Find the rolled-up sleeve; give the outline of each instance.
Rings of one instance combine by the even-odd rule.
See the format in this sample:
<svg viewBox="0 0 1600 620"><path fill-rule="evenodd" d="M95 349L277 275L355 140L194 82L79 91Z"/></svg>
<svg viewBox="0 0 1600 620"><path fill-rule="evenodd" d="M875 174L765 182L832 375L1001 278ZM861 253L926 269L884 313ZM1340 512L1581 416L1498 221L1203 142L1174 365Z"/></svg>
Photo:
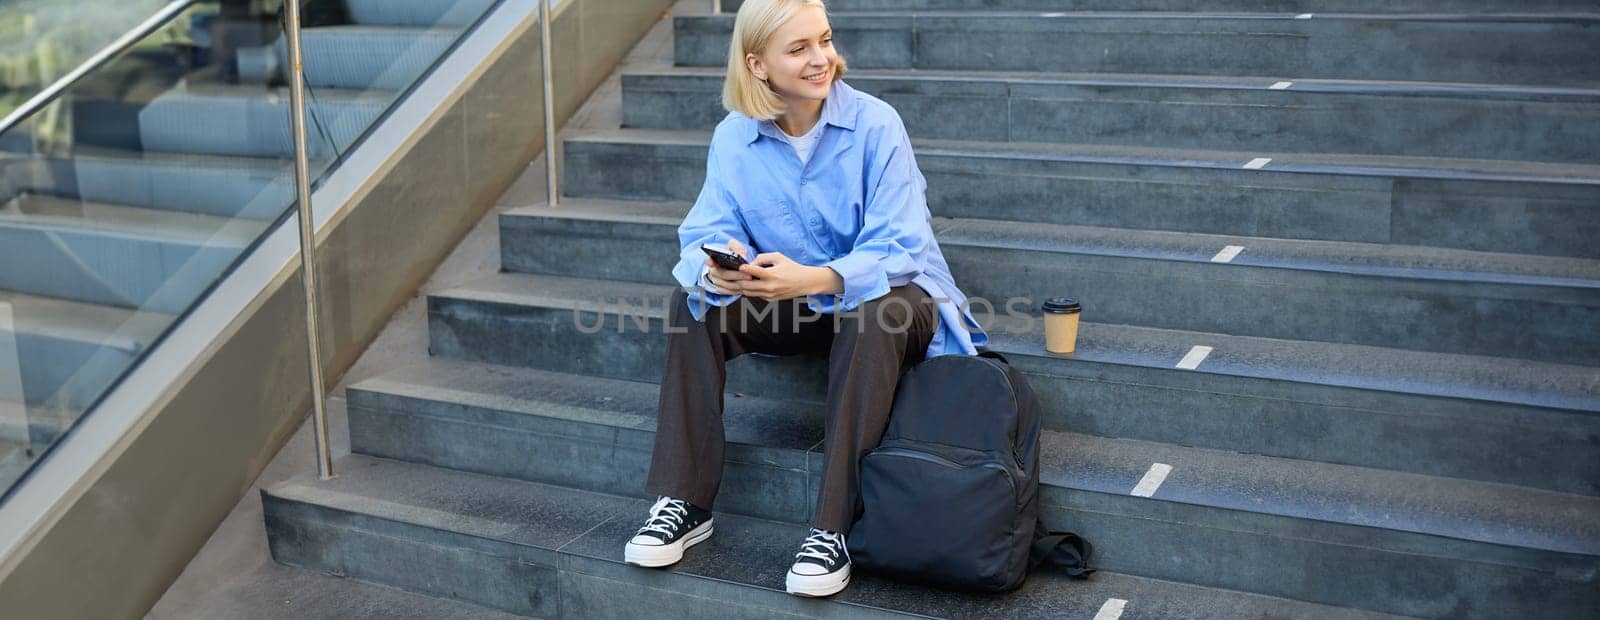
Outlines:
<svg viewBox="0 0 1600 620"><path fill-rule="evenodd" d="M706 255L700 248L705 243L725 244L730 240L738 240L748 249L750 245L747 231L737 210L735 201L722 178L731 171L719 165L715 138L708 153L705 180L698 198L677 230L680 243L680 259L673 269L674 278L681 286L688 289L688 304L694 319L702 321L707 305L727 306L739 296L711 291L704 277L707 272Z"/></svg>
<svg viewBox="0 0 1600 620"><path fill-rule="evenodd" d="M863 225L849 253L825 264L841 276L845 288L839 299L841 310L852 310L862 303L888 294L891 288L908 283L925 270L925 259L934 239L930 215L925 202L926 183L915 162L910 142L903 125L897 115L883 130L880 150L868 161L864 181L867 189L863 211Z"/></svg>

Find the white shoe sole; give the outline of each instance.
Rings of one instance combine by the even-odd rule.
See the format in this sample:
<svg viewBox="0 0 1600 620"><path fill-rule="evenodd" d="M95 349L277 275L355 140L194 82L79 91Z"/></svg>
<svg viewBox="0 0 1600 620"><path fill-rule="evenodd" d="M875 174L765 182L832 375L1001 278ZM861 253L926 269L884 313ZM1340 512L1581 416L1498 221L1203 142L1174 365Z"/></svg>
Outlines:
<svg viewBox="0 0 1600 620"><path fill-rule="evenodd" d="M636 545L631 542L625 545L625 561L629 564L642 567L657 568L677 563L681 560L686 549L707 539L713 532L713 520L709 519L671 545Z"/></svg>
<svg viewBox="0 0 1600 620"><path fill-rule="evenodd" d="M797 574L791 570L788 574L786 580L786 589L789 594L807 597L824 597L833 595L841 591L850 583L850 567L830 574L811 576Z"/></svg>

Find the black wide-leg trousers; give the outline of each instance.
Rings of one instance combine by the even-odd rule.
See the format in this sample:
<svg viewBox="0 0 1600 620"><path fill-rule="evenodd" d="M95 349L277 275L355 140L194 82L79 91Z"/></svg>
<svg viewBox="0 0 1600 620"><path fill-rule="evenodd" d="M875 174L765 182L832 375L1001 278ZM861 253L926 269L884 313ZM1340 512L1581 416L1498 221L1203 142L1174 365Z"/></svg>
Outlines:
<svg viewBox="0 0 1600 620"><path fill-rule="evenodd" d="M784 355L827 351L829 364L822 479L811 526L835 532L847 533L858 514L859 492L858 468L861 455L878 446L888 421L901 369L922 360L940 321L935 304L919 286L909 284L891 289L889 294L861 304L856 311L822 314L812 311L802 298L771 302L742 296L726 307L707 306L703 321L696 321L689 311L687 293L679 289L670 306L667 362L660 388L659 415L650 472L644 489L648 493L678 498L705 509L712 509L721 481L724 456L723 397L726 379L725 362L751 352Z"/></svg>

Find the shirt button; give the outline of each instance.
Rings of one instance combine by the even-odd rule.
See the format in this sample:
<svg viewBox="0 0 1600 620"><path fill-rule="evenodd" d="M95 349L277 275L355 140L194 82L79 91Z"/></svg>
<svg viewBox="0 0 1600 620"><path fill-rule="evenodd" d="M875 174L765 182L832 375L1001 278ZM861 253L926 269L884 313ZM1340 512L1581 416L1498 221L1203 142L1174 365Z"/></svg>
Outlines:
<svg viewBox="0 0 1600 620"><path fill-rule="evenodd" d="M803 186L807 184L809 182L806 180L802 179L799 184Z"/></svg>

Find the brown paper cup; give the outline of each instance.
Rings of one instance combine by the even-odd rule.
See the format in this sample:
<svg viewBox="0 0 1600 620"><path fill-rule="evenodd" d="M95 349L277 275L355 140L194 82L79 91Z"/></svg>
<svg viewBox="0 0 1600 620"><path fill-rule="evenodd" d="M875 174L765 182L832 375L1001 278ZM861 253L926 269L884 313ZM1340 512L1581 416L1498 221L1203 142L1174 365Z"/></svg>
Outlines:
<svg viewBox="0 0 1600 620"><path fill-rule="evenodd" d="M1075 352L1081 308L1077 302L1067 298L1054 298L1047 301L1044 306L1046 349L1049 353L1068 354Z"/></svg>
<svg viewBox="0 0 1600 620"><path fill-rule="evenodd" d="M1045 315L1046 349L1052 353L1074 353L1079 323L1079 313L1048 313Z"/></svg>

